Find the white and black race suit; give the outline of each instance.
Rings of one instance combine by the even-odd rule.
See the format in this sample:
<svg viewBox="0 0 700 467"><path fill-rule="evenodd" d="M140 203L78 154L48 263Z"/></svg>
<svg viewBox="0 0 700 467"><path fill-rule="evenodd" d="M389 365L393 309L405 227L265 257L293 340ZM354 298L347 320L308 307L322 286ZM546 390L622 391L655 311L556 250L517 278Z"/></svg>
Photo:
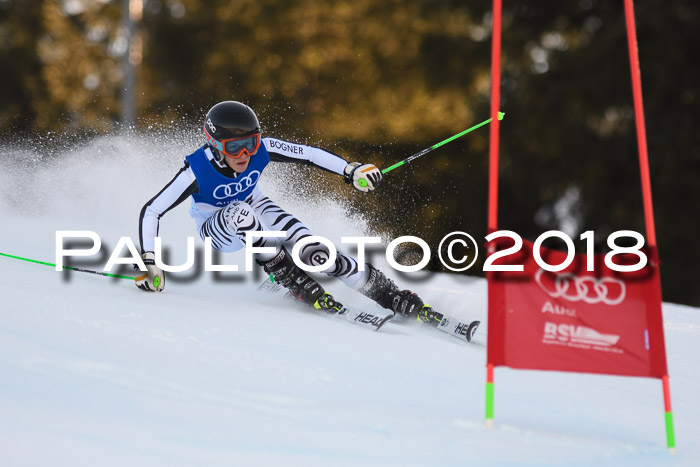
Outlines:
<svg viewBox="0 0 700 467"><path fill-rule="evenodd" d="M192 198L190 213L196 223L197 231L201 238L210 237L214 249L224 252L233 252L245 247L246 231L286 231L286 237L280 238L265 237L256 239L253 245L259 247L278 247L283 244L289 252L296 242L313 234L304 224L276 204L262 193L257 184L269 161L305 163L341 175L347 163L342 157L318 148L270 138L262 138L262 143L257 153L251 157L249 166L243 173L236 173L224 163L217 162L210 148L204 145L185 158L185 164L170 182L141 209L139 224L139 239L143 252L154 250L155 239L159 231L159 221L162 216L188 198ZM324 272L336 277L352 288L360 288L366 281L366 272L359 272L357 261L353 258L338 252L334 266ZM316 241L305 245L300 252L300 257L303 262L310 265L324 264L330 256L326 246ZM272 258L272 254L258 257L263 261Z"/></svg>

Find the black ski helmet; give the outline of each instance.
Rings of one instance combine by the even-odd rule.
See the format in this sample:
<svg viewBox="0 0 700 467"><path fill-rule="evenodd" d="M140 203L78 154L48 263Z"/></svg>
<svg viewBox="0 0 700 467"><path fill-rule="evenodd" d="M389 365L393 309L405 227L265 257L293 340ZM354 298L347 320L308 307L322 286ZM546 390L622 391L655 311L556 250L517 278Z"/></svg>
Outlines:
<svg viewBox="0 0 700 467"><path fill-rule="evenodd" d="M236 101L224 101L215 105L207 112L204 124L205 135L217 158L221 161L225 158L216 148L216 142L232 138L260 133L261 130L257 116L249 106Z"/></svg>

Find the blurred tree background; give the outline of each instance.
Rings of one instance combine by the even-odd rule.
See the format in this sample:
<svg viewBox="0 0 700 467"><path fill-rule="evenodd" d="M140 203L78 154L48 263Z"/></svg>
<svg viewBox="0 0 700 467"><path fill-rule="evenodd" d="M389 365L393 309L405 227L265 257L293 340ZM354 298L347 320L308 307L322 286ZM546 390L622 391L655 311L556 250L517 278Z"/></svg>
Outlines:
<svg viewBox="0 0 700 467"><path fill-rule="evenodd" d="M327 148L351 160L371 161L385 167L489 117L491 2L438 0L296 0L131 0L136 30L130 56L135 72L136 129L177 118L199 127L204 112L218 100L237 99L256 109L266 134ZM644 230L631 85L622 0L576 0L558 1L504 0L502 110L508 114L501 127L499 228L513 230L532 240L545 230L560 229L575 238L590 229L603 247L608 234L620 229ZM5 142L45 133L96 135L120 130L128 35L123 25L125 0L0 0L0 133ZM636 0L635 5L664 300L700 305L698 221L700 193L699 67L694 54L700 52L700 4L692 0ZM379 230L424 238L434 247L450 231L463 230L482 240L486 233L488 130L484 128L445 146L410 165L392 172L380 190L363 198L340 186L336 195L349 197L373 217Z"/></svg>

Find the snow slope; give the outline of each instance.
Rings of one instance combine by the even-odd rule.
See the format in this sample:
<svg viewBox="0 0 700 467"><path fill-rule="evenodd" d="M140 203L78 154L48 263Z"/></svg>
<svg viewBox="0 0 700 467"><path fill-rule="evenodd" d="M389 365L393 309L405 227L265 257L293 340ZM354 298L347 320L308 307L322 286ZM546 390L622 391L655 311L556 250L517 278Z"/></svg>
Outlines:
<svg viewBox="0 0 700 467"><path fill-rule="evenodd" d="M700 465L700 411L696 402L700 389L695 357L700 350L700 309L663 304L678 450L675 457L666 452L661 387L659 380L496 369L496 427L490 431L483 423L485 368L484 328L471 345L410 322L391 322L376 333L310 311L282 307L274 299L256 294L253 274L226 275L238 281L215 281L210 274L180 283L169 277L164 294L142 294L129 281L78 273L57 273L51 267L0 257L0 466L190 466L194 465L405 466L508 464ZM113 248L120 235L137 239L138 210L177 170L184 155L197 144L194 137L175 141L173 153L163 154L161 141L153 137L104 137L86 145L66 147L60 163L15 149L1 148L4 167L0 173L0 252L54 263L56 230L94 230ZM278 186L269 174L263 180L263 190L301 218L317 233L337 241L341 235L367 235L341 202L331 200L295 201L295 186ZM458 318L486 318L486 284L482 279L437 274L410 285L438 309L451 309ZM160 227L165 243L174 249L173 263L184 261L184 237L194 235L185 204L166 215ZM341 299L356 306L372 305L337 282L325 284ZM243 266L242 255L235 254L225 261Z"/></svg>

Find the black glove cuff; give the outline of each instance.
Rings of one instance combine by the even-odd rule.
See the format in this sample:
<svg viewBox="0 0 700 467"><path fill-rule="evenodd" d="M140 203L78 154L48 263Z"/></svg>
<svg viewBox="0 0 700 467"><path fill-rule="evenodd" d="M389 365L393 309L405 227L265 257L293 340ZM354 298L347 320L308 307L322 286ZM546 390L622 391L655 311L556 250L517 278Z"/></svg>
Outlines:
<svg viewBox="0 0 700 467"><path fill-rule="evenodd" d="M148 253L154 253L150 251L146 251L148 252L144 252L142 256L142 262L143 260L144 265L155 265L155 260L153 259L147 259L143 258L143 256L147 254Z"/></svg>
<svg viewBox="0 0 700 467"><path fill-rule="evenodd" d="M347 184L353 183L353 179L355 171L362 165L358 164L356 164L349 173L344 174L344 179Z"/></svg>

